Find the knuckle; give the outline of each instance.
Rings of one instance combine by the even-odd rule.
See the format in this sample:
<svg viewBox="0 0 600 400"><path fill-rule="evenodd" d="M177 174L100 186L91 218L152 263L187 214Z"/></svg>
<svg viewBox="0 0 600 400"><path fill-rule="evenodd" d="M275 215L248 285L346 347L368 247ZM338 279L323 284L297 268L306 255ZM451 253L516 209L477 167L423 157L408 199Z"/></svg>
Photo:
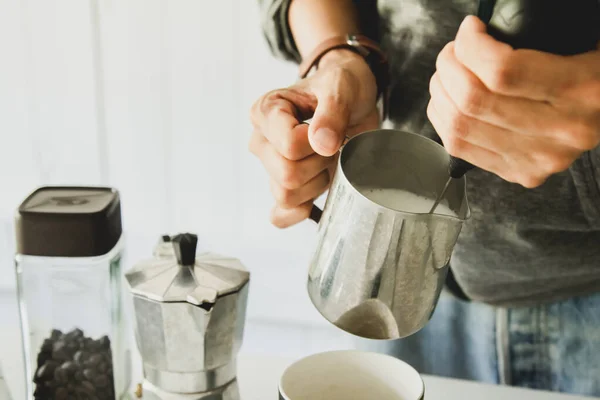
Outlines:
<svg viewBox="0 0 600 400"><path fill-rule="evenodd" d="M328 93L323 96L319 99L319 102L325 105L328 110L333 110L341 116L349 115L349 106L347 101L338 93L334 91L333 93Z"/></svg>
<svg viewBox="0 0 600 400"><path fill-rule="evenodd" d="M289 224L275 212L273 212L270 217L270 221L272 225L279 229L285 229L285 228L289 227Z"/></svg>
<svg viewBox="0 0 600 400"><path fill-rule="evenodd" d="M466 116L457 110L452 112L449 116L450 126L451 131L453 135L460 139L464 139L469 136L470 128L470 119Z"/></svg>
<svg viewBox="0 0 600 400"><path fill-rule="evenodd" d="M498 61L494 67L490 71L487 81L487 85L492 91L502 93L510 93L515 84L518 79L518 69L513 67L513 61L512 57L508 55L499 57Z"/></svg>
<svg viewBox="0 0 600 400"><path fill-rule="evenodd" d="M592 121L586 120L580 120L570 124L570 127L567 131L567 138L569 144L579 150L590 150L596 147L600 140L600 128L594 128Z"/></svg>
<svg viewBox="0 0 600 400"><path fill-rule="evenodd" d="M444 144L448 153L452 156L456 157L460 157L462 155L464 148L464 141L462 141L459 137L453 136L449 136L444 142Z"/></svg>
<svg viewBox="0 0 600 400"><path fill-rule="evenodd" d="M298 160L299 150L297 143L291 138L287 134L282 138L281 145L281 155L289 160Z"/></svg>
<svg viewBox="0 0 600 400"><path fill-rule="evenodd" d="M284 208L289 208L295 206L295 205L292 200L293 198L293 192L290 190L285 189L279 191L275 199L280 206Z"/></svg>
<svg viewBox="0 0 600 400"><path fill-rule="evenodd" d="M249 112L249 118L252 125L256 127L258 124L258 117L260 106L260 104L262 100L262 98L258 98L251 106Z"/></svg>
<svg viewBox="0 0 600 400"><path fill-rule="evenodd" d="M542 185L546 181L547 177L545 176L540 176L529 174L520 174L518 177L517 182L522 186L528 189L533 189L538 187Z"/></svg>
<svg viewBox="0 0 600 400"><path fill-rule="evenodd" d="M593 103L596 107L596 108L600 110L600 78L599 78L595 80L593 80L590 84L590 97Z"/></svg>
<svg viewBox="0 0 600 400"><path fill-rule="evenodd" d="M299 172L295 162L291 161L285 160L282 164L280 168L280 182L283 187L287 189L294 189L298 188L301 184L300 179Z"/></svg>
<svg viewBox="0 0 600 400"><path fill-rule="evenodd" d="M432 100L430 100L426 109L426 114L430 121L434 119L434 108Z"/></svg>
<svg viewBox="0 0 600 400"><path fill-rule="evenodd" d="M254 131L251 136L248 142L247 146L250 153L256 156L258 156L258 148L259 146L258 141L259 143L258 136L261 134L255 131Z"/></svg>
<svg viewBox="0 0 600 400"><path fill-rule="evenodd" d="M279 151L281 155L285 158L289 160L295 161L301 159L303 155L302 152L302 143L298 135L296 135L292 129L290 131L283 133L280 142L280 147Z"/></svg>
<svg viewBox="0 0 600 400"><path fill-rule="evenodd" d="M553 154L544 153L538 156L541 166L540 170L545 172L545 175L548 176L565 170L569 167L570 163L566 157Z"/></svg>
<svg viewBox="0 0 600 400"><path fill-rule="evenodd" d="M274 196L276 203L284 208L289 208L293 206L294 206L293 201L293 192L290 190L282 188L279 188L274 190Z"/></svg>
<svg viewBox="0 0 600 400"><path fill-rule="evenodd" d="M264 114L264 111L273 100L277 91L278 90L273 90L266 93L255 101L251 107L250 112L251 119L255 120L258 116Z"/></svg>
<svg viewBox="0 0 600 400"><path fill-rule="evenodd" d="M460 93L457 94L456 104L461 112L469 116L477 116L481 114L484 108L485 99L486 95L484 90L480 86L473 82L469 82L465 89Z"/></svg>

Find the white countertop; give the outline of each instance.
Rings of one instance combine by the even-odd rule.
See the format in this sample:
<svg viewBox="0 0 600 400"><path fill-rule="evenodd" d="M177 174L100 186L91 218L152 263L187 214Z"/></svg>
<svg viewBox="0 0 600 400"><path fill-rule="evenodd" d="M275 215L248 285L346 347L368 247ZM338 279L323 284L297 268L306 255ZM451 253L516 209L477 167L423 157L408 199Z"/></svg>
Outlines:
<svg viewBox="0 0 600 400"><path fill-rule="evenodd" d="M239 357L238 366L238 377L241 395L241 400L268 400L277 398L277 386L279 378L287 366L296 360L292 357L275 356L250 347L247 342L243 347ZM584 400L589 398L557 394L553 393L482 384L429 376L424 376L427 399L459 400L470 399L505 400ZM12 400L24 400L23 385L23 363L16 311L11 303L9 312L6 303L0 295L0 363L12 395ZM140 364L136 354L134 362L134 376L140 377ZM0 400L4 400L0 394ZM139 378L132 383L138 382Z"/></svg>

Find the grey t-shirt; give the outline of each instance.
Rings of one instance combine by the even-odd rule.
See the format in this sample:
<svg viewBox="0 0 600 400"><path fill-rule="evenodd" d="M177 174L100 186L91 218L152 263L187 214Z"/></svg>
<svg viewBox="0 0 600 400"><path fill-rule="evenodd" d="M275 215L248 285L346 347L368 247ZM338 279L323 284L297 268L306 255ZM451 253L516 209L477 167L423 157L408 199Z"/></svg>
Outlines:
<svg viewBox="0 0 600 400"><path fill-rule="evenodd" d="M464 226L451 261L451 266L457 281L468 296L475 300L503 306L525 306L600 291L600 147L583 154L568 170L550 177L544 185L535 189L528 189L505 181L493 174L477 169L467 174L468 196L473 215ZM466 14L476 14L478 0L380 0L376 3L368 0L354 0L363 16L379 15L379 31L381 44L390 59L392 74L390 121L394 127L435 138L436 134L426 116L426 109L429 99L428 84L435 70L435 59L445 44L454 39L459 26ZM263 31L273 54L278 58L298 62L299 56L287 23L287 12L290 0L260 0Z"/></svg>

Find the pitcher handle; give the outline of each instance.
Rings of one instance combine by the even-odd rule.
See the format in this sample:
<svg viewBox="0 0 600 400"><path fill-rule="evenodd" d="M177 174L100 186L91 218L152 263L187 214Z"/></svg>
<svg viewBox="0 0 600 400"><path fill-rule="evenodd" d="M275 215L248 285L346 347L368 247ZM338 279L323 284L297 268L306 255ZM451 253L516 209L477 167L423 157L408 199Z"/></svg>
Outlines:
<svg viewBox="0 0 600 400"><path fill-rule="evenodd" d="M310 212L309 219L313 221L317 224L320 222L323 212L319 207L313 204Z"/></svg>

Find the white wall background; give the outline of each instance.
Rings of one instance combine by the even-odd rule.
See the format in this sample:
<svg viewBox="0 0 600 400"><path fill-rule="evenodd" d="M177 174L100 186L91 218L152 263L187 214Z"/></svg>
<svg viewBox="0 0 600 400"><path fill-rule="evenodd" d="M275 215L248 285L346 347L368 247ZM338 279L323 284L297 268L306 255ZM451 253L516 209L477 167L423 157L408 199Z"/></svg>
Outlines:
<svg viewBox="0 0 600 400"><path fill-rule="evenodd" d="M305 277L316 226L308 222L283 232L270 226L268 219L271 202L266 175L258 161L246 149L251 130L247 113L253 101L265 91L294 82L295 67L272 59L260 32L257 0L0 0L0 289L14 290L12 216L20 201L37 186L51 184L111 185L121 190L125 228L129 244L125 267L149 255L159 234L190 230L199 234L202 248L240 257L252 272L247 332L256 336L249 345L265 351L303 352L349 345L351 339L326 323L312 307L305 292ZM296 335L297 341L282 340L288 335Z"/></svg>

